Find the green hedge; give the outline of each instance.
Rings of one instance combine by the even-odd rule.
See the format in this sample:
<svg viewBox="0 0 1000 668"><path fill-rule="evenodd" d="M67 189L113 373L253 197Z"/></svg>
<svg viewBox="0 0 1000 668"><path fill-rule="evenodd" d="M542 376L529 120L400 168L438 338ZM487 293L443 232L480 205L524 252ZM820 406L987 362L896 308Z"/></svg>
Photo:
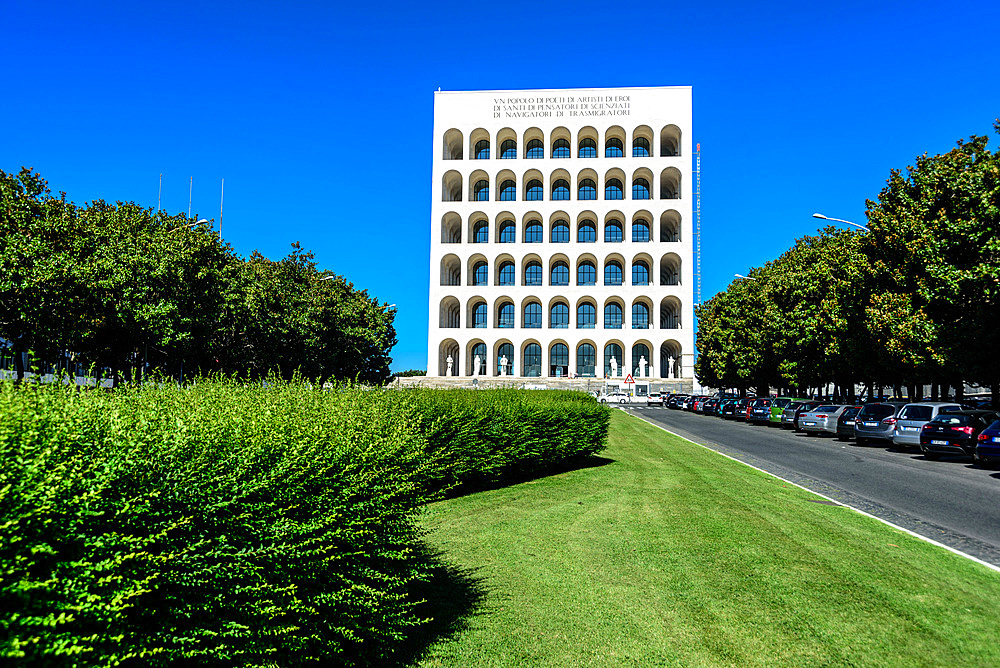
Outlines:
<svg viewBox="0 0 1000 668"><path fill-rule="evenodd" d="M164 387L106 393L0 383L0 657L6 664L41 665L298 665L303 664L376 665L419 629L411 593L429 569L413 519L419 506L447 491L503 482L600 449L606 436L608 411L575 393L469 392L318 391L298 382L246 387L234 381L210 381L185 389Z"/></svg>

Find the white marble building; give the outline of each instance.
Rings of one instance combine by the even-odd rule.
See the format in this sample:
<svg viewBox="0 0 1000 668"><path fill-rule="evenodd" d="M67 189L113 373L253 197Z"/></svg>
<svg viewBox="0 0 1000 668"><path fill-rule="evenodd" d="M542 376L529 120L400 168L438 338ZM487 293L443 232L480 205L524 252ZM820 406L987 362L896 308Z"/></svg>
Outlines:
<svg viewBox="0 0 1000 668"><path fill-rule="evenodd" d="M434 117L429 310L428 376L472 376L480 359L479 375L529 379L619 376L644 368L651 380L693 378L693 283L691 87L672 87L454 92L435 92Z"/></svg>

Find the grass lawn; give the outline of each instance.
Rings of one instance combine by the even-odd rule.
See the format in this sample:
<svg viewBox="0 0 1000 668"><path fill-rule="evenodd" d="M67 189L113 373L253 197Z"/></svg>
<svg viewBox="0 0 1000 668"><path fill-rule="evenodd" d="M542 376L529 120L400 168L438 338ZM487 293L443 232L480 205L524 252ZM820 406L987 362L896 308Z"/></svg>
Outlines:
<svg viewBox="0 0 1000 668"><path fill-rule="evenodd" d="M422 517L430 545L450 567L447 584L435 588L446 605L428 608L428 614L453 617L446 631L426 648L420 666L784 666L788 665L907 666L1000 666L1000 647L994 627L1000 617L1000 574L844 508L813 503L815 496L615 411L607 450L589 466L534 481L431 504Z"/></svg>

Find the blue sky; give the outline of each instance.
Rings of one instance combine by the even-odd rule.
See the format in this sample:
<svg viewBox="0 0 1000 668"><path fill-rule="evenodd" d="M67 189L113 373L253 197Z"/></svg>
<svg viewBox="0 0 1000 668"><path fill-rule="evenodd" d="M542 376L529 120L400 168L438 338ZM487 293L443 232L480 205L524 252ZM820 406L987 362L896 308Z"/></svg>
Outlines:
<svg viewBox="0 0 1000 668"><path fill-rule="evenodd" d="M993 119L1000 115L1000 2L845 2L832 4L707 2L691 3L393 3L252 2L82 3L5 0L0 32L4 82L0 95L0 170L32 166L77 204L100 198L156 206L159 174L163 174L162 206L173 213L187 211L189 179L194 176L193 212L218 220L221 179L225 179L224 237L244 257L255 249L277 260L297 241L315 252L319 267L335 271L398 309L394 370L426 367L426 352L432 110L433 90L693 85L695 142L702 144L703 298L725 288L734 275L782 254L798 237L815 232L814 211L863 223L866 198L875 198L892 169L906 167L920 152L945 152L960 138L991 133Z"/></svg>

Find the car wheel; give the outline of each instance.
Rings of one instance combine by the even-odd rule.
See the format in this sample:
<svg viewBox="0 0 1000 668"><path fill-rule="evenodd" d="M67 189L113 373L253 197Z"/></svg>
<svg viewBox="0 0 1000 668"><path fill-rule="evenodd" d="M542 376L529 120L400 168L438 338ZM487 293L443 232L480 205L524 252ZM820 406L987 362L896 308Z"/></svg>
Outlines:
<svg viewBox="0 0 1000 668"><path fill-rule="evenodd" d="M625 404L626 402L626 400L624 399L622 399L618 402L621 404Z"/></svg>

